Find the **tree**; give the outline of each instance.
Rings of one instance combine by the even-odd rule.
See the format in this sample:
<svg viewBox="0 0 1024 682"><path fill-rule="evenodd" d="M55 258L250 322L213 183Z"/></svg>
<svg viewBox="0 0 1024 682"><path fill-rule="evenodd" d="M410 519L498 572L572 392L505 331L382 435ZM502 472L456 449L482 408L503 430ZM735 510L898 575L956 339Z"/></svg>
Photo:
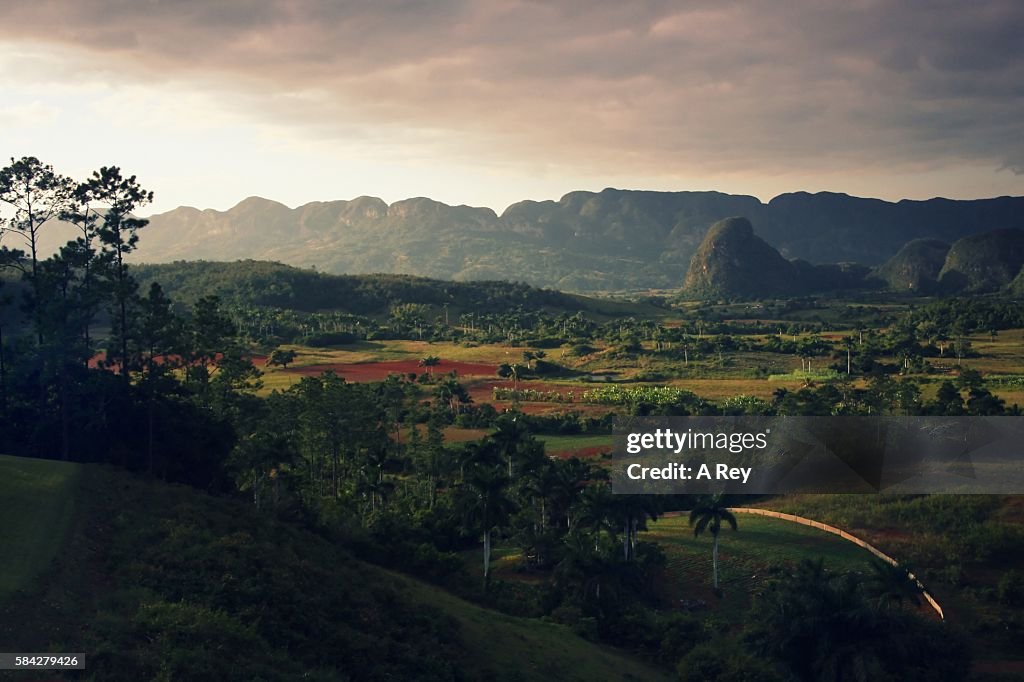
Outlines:
<svg viewBox="0 0 1024 682"><path fill-rule="evenodd" d="M463 498L463 520L467 527L476 529L483 537L483 582L485 591L489 583L492 548L492 533L504 523L515 508L514 504L507 494L508 481L499 458L492 446L484 445L480 453L481 458L472 465L466 473L463 487L466 493Z"/></svg>
<svg viewBox="0 0 1024 682"><path fill-rule="evenodd" d="M710 532L713 538L713 584L716 592L719 588L718 557L718 547L719 535L723 521L735 531L738 527L736 517L723 503L721 495L716 495L700 501L694 509L690 511L689 523L694 529L694 536L698 537L706 531Z"/></svg>
<svg viewBox="0 0 1024 682"><path fill-rule="evenodd" d="M535 368L535 361L544 359L546 356L546 352L542 350L531 351L527 350L522 353L523 360L527 363L527 367L531 369Z"/></svg>
<svg viewBox="0 0 1024 682"><path fill-rule="evenodd" d="M857 345L856 340L851 336L845 336L842 341L842 346L846 352L846 373L849 377L851 373L852 367L852 354L853 350Z"/></svg>
<svg viewBox="0 0 1024 682"><path fill-rule="evenodd" d="M181 320L171 311L171 303L158 283L153 282L146 298L140 301L139 345L142 356L142 377L141 386L147 398L147 471L153 474L155 461L155 434L157 405L160 398L170 393L177 383L172 372L180 365L170 353L180 344Z"/></svg>
<svg viewBox="0 0 1024 682"><path fill-rule="evenodd" d="M272 366L281 366L286 369L287 369L288 364L292 363L297 357L297 352L290 349L280 349L280 348L273 351L270 357L267 361L267 365Z"/></svg>
<svg viewBox="0 0 1024 682"><path fill-rule="evenodd" d="M921 585L906 566L873 559L871 563L872 572L868 589L877 599L879 604L885 606L894 605L899 608L905 601L915 606L920 606L921 602L920 596L924 591Z"/></svg>
<svg viewBox="0 0 1024 682"><path fill-rule="evenodd" d="M6 419L7 407L7 382L3 333L3 326L0 322L0 415ZM10 298L5 296L0 296L0 312L10 302Z"/></svg>
<svg viewBox="0 0 1024 682"><path fill-rule="evenodd" d="M517 388L519 380L522 374L522 367L516 363L511 364L503 363L497 368L497 375L502 378L507 379L512 379L513 383L513 391Z"/></svg>
<svg viewBox="0 0 1024 682"><path fill-rule="evenodd" d="M797 680L846 680L901 679L966 680L970 667L970 656L965 642L944 624L926 621L916 614L902 608L881 608L869 597L880 594L876 584L855 573L833 573L828 570L821 559L813 561L805 559L794 570L781 575L756 597L749 618L750 628L746 637L756 653L774 658L785 664ZM907 580L895 571L891 577L898 581ZM892 592L888 586L882 593Z"/></svg>
<svg viewBox="0 0 1024 682"><path fill-rule="evenodd" d="M62 251L74 256L80 264L81 278L78 304L83 322L81 333L87 347L90 345L90 326L102 302L104 294L98 275L103 263L94 247L98 239L98 230L102 215L89 204L93 197L87 182L79 184L75 189L73 205L59 216L62 221L75 225L79 229L80 236L68 242Z"/></svg>
<svg viewBox="0 0 1024 682"><path fill-rule="evenodd" d="M123 177L118 167L102 167L87 180L77 192L79 199L86 203L97 203L105 207L102 222L97 229L97 234L109 266L115 308L114 315L114 335L120 346L121 373L126 379L129 375L129 308L136 291L136 285L129 273L125 257L136 248L139 230L148 224L148 220L137 218L132 213L152 202L153 192L145 190L137 183L136 176ZM108 348L108 359L111 354Z"/></svg>
<svg viewBox="0 0 1024 682"><path fill-rule="evenodd" d="M429 355L420 359L419 366L426 368L430 376L433 377L433 369L440 364L440 357Z"/></svg>
<svg viewBox="0 0 1024 682"><path fill-rule="evenodd" d="M947 380L942 383L937 392L934 404L935 414L953 416L965 414L964 404L962 396L953 383Z"/></svg>
<svg viewBox="0 0 1024 682"><path fill-rule="evenodd" d="M441 381L437 385L434 392L435 397L439 403L443 403L454 414L458 412L459 406L472 402L472 398L463 385L458 382L453 373L448 375Z"/></svg>
<svg viewBox="0 0 1024 682"><path fill-rule="evenodd" d="M954 329L955 338L954 339L954 349L956 353L958 367L962 364L963 357L971 352L972 348L972 344L964 325L957 324Z"/></svg>
<svg viewBox="0 0 1024 682"><path fill-rule="evenodd" d="M653 521L657 519L660 511L657 505L658 497L647 495L616 495L614 501L614 512L620 524L623 532L623 559L628 562L636 559L640 530L646 530L646 522L648 518Z"/></svg>
<svg viewBox="0 0 1024 682"><path fill-rule="evenodd" d="M0 223L0 235L7 231L20 236L28 250L29 267L25 274L29 280L33 298L32 307L36 310L41 304L41 285L39 267L41 260L39 240L41 230L44 224L63 215L74 203L75 183L64 176L55 173L52 166L44 164L34 157L24 157L16 161L12 157L10 165L0 170L0 203L7 205L11 212L11 216ZM43 334L38 312L34 316L36 322L38 343L42 344Z"/></svg>

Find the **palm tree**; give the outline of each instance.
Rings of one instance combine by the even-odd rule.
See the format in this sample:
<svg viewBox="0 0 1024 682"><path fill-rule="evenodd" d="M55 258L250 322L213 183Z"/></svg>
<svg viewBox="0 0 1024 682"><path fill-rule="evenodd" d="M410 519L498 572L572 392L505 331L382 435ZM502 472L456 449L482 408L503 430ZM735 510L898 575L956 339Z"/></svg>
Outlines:
<svg viewBox="0 0 1024 682"><path fill-rule="evenodd" d="M898 609L905 601L915 606L920 606L921 602L920 596L924 589L905 564L892 564L876 559L871 562L873 572L869 584L869 590L877 598L879 605L895 605Z"/></svg>
<svg viewBox="0 0 1024 682"><path fill-rule="evenodd" d="M492 532L502 525L515 510L515 505L507 495L508 482L504 474L503 468L492 455L484 461L478 462L466 473L465 486L467 494L464 500L464 521L468 527L474 528L481 533L483 540L483 582L485 591L489 583L492 543Z"/></svg>
<svg viewBox="0 0 1024 682"><path fill-rule="evenodd" d="M433 368L440 364L440 358L436 356L427 356L419 360L419 366L426 368L430 376L433 377Z"/></svg>
<svg viewBox="0 0 1024 682"><path fill-rule="evenodd" d="M520 378L522 373L520 365L513 363L510 367L510 375L513 381L513 388L515 391L518 387L518 382Z"/></svg>
<svg viewBox="0 0 1024 682"><path fill-rule="evenodd" d="M718 545L719 535L723 521L727 523L733 530L737 530L737 520L731 511L723 504L721 494L704 499L690 512L689 523L694 529L694 536L698 537L706 531L711 532L713 539L713 584L716 591L719 587L718 564Z"/></svg>

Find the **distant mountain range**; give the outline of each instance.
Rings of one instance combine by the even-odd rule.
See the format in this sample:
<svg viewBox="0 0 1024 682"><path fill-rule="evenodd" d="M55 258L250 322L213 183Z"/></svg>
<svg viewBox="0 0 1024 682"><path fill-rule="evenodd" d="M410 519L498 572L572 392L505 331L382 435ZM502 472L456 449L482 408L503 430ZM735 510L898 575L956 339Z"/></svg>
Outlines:
<svg viewBox="0 0 1024 682"><path fill-rule="evenodd" d="M498 215L492 209L446 205L423 197L387 204L378 198L362 197L348 201L313 202L293 209L271 200L253 197L224 212L183 207L152 216L142 235L135 261L262 259L315 268L332 273L398 273L457 280L505 279L569 291L587 291L681 287L690 262L712 224L731 216L743 216L757 226L758 234L786 259L801 259L811 264L853 262L869 266L882 264L913 239L932 239L947 243L993 229L1024 228L1024 196L965 201L941 199L892 202L829 193L780 195L766 204L753 197L711 192L659 192L606 189L600 192L571 192L557 201L520 201Z"/></svg>

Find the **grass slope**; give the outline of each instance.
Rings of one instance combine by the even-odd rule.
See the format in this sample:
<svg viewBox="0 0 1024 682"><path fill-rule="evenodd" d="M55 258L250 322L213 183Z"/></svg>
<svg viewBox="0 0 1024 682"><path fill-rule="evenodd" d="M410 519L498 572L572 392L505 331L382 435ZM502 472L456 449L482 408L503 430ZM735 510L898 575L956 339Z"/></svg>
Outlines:
<svg viewBox="0 0 1024 682"><path fill-rule="evenodd" d="M241 502L211 497L188 488L146 481L114 469L0 457L5 538L27 538L41 547L17 574L23 589L0 600L0 651L86 651L89 680L230 680L341 680L406 679L435 680L546 680L556 676L568 680L660 679L661 672L580 639L566 628L528 619L509 617L472 605L439 589L365 563L318 535L262 517ZM18 564L6 550L0 558L5 571Z"/></svg>
<svg viewBox="0 0 1024 682"><path fill-rule="evenodd" d="M668 679L668 674L639 664L627 656L593 644L570 633L565 626L510 616L479 607L438 589L402 577L416 598L437 608L456 619L469 655L468 661L473 669L480 671L484 679L502 679L501 671L505 671L509 679L578 681L599 680L655 680Z"/></svg>
<svg viewBox="0 0 1024 682"><path fill-rule="evenodd" d="M27 587L32 579L50 564L64 540L73 510L73 495L79 471L75 465L54 461L19 458L0 455L0 520L0 555L4 556L0 564L0 601Z"/></svg>

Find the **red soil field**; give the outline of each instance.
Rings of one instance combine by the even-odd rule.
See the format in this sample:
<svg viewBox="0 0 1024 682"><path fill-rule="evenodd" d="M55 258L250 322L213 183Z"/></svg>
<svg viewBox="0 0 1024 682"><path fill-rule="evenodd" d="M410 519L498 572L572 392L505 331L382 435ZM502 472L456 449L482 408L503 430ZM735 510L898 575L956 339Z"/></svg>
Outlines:
<svg viewBox="0 0 1024 682"><path fill-rule="evenodd" d="M289 368L287 372L308 376L317 376L327 371L332 371L350 381L360 382L379 381L386 379L390 374L400 374L405 375L411 373L422 374L428 369L420 366L418 360L361 363L340 363L320 364L301 367ZM459 376L494 376L497 370L496 365L445 360L441 360L433 369L433 374L439 377L454 370Z"/></svg>

